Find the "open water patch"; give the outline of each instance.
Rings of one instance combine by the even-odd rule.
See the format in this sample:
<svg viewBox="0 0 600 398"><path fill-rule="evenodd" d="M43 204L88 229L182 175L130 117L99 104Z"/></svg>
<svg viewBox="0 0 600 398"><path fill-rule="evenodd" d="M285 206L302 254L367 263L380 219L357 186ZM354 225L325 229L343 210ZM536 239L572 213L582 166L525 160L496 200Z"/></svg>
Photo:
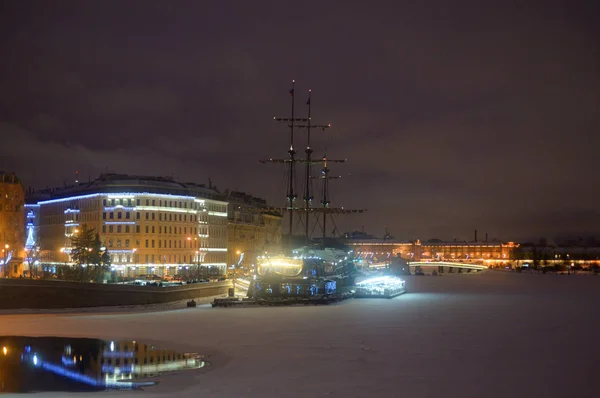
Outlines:
<svg viewBox="0 0 600 398"><path fill-rule="evenodd" d="M117 341L83 338L0 336L0 393L71 392L88 392L112 390L134 390L158 384L152 378L166 373L206 367L208 364L202 355L172 350L133 340L121 340Z"/></svg>

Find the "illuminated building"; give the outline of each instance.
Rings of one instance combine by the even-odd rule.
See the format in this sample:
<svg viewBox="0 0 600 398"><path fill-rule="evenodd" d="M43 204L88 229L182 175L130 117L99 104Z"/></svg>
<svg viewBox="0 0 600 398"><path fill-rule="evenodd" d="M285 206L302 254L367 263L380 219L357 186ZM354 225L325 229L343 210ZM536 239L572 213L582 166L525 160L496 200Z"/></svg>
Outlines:
<svg viewBox="0 0 600 398"><path fill-rule="evenodd" d="M507 263L514 258L514 250L520 246L513 242L477 242L455 241L450 242L435 240L424 242L419 240L413 241L373 240L351 240L346 243L353 248L358 258L371 262L384 262L396 256L411 261L453 261L483 263L491 265Z"/></svg>
<svg viewBox="0 0 600 398"><path fill-rule="evenodd" d="M168 178L106 174L93 181L62 188L40 191L28 198L28 220L32 220L32 230L38 232L38 239L41 250L41 261L45 266L70 263L71 238L83 224L96 230L111 256L111 261L114 269L126 276L146 274L167 275L176 275L183 266L198 264L207 267L220 267L223 273L226 266L227 244L227 202L220 200L221 196L214 188L191 183L180 183Z"/></svg>
<svg viewBox="0 0 600 398"><path fill-rule="evenodd" d="M20 180L13 174L0 172L0 277L17 277L21 275L23 270L25 231L23 220L24 220L24 192Z"/></svg>
<svg viewBox="0 0 600 398"><path fill-rule="evenodd" d="M246 193L233 191L224 193L225 199L229 203L228 216L228 255L227 264L230 266L234 264L249 269L255 262L257 257L265 252L274 253L281 250L281 228L282 216L279 211L268 207L264 199L254 197Z"/></svg>

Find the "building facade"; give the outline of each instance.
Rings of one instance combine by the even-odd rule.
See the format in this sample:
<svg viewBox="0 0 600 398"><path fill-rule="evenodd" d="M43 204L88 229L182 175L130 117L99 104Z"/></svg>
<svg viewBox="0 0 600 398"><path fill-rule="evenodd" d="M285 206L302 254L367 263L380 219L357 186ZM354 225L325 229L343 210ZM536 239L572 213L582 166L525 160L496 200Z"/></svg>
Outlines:
<svg viewBox="0 0 600 398"><path fill-rule="evenodd" d="M282 214L277 210L270 208L264 200L242 192L233 191L224 193L224 198L228 203L228 257L227 262L228 266L239 265L243 268L248 268L255 264L257 256L262 255L266 252L275 253L281 250L282 236L281 226L282 222Z"/></svg>
<svg viewBox="0 0 600 398"><path fill-rule="evenodd" d="M25 233L24 218L24 191L19 179L15 174L0 172L0 277L18 277L22 275L23 269Z"/></svg>
<svg viewBox="0 0 600 398"><path fill-rule="evenodd" d="M155 274L161 276L178 274L182 268L191 266L218 267L225 271L227 251L227 204L215 189L192 183L180 183L168 178L107 174L89 183L79 183L69 187L38 192L28 198L28 227L39 235L31 240L39 242L41 263L47 265L70 264L71 240L84 224L98 232L111 257L112 268L124 276Z"/></svg>

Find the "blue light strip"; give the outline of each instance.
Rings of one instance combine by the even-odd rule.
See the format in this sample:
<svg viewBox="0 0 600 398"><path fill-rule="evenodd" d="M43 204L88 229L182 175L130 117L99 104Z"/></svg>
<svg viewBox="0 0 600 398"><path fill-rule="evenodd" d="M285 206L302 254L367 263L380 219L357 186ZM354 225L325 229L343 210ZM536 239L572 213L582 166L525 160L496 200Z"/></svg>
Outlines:
<svg viewBox="0 0 600 398"><path fill-rule="evenodd" d="M78 209L73 209L67 208L69 209L64 210L64 214L73 213L80 213L80 210Z"/></svg>
<svg viewBox="0 0 600 398"><path fill-rule="evenodd" d="M134 389L134 383L109 380L98 380L93 378L50 363L39 360L37 366L41 366L43 369L78 382L96 387L111 387L125 389ZM138 385L153 385L153 383L135 383Z"/></svg>
<svg viewBox="0 0 600 398"><path fill-rule="evenodd" d="M105 197L109 199L131 199L144 197L157 198L178 199L200 201L208 200L215 203L226 204L228 203L226 202L210 199L199 199L193 196L189 196L165 194L157 194L145 192L134 193L99 193L84 195L80 195L64 198L55 199L40 201L36 204L28 205L33 207L48 204L64 202L68 201L100 197Z"/></svg>
<svg viewBox="0 0 600 398"><path fill-rule="evenodd" d="M137 223L134 221L116 221L110 222L112 221L107 221L103 223L106 225L134 225Z"/></svg>
<svg viewBox="0 0 600 398"><path fill-rule="evenodd" d="M40 205L38 204L25 204L24 207L27 208L33 208L40 207Z"/></svg>
<svg viewBox="0 0 600 398"><path fill-rule="evenodd" d="M40 201L37 204L38 206L47 204L58 203L68 201L83 199L99 197L100 196L105 196L108 194L101 194L95 193L97 194L92 194L75 196L66 198L54 199L50 200Z"/></svg>

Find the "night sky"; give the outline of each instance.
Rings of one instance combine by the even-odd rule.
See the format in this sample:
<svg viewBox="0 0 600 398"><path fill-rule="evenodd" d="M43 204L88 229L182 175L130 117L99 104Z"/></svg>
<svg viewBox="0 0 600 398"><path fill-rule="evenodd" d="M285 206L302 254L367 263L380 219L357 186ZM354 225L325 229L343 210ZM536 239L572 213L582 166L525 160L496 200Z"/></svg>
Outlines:
<svg viewBox="0 0 600 398"><path fill-rule="evenodd" d="M291 79L296 79L297 116L305 116L307 89L313 89L313 122L333 124L329 132L315 134L315 154L321 156L326 147L330 158L348 158L348 164L332 167L332 174L345 177L332 183L332 205L370 209L366 214L337 219L341 230L359 230L363 223L368 233L383 235L386 223L395 238L471 239L475 228L501 240L551 238L561 233L582 236L600 233L598 158L600 119L600 9L589 1L338 1L33 1L15 0L0 4L0 168L17 172L28 187L45 188L72 182L78 169L81 181L105 172L173 176L179 180L207 183L209 176L219 189L243 190L268 199L273 205L285 205L285 188L282 167L258 164L259 159L287 156L288 130L272 120L273 116L289 116ZM303 151L305 134L297 134L296 148Z"/></svg>

